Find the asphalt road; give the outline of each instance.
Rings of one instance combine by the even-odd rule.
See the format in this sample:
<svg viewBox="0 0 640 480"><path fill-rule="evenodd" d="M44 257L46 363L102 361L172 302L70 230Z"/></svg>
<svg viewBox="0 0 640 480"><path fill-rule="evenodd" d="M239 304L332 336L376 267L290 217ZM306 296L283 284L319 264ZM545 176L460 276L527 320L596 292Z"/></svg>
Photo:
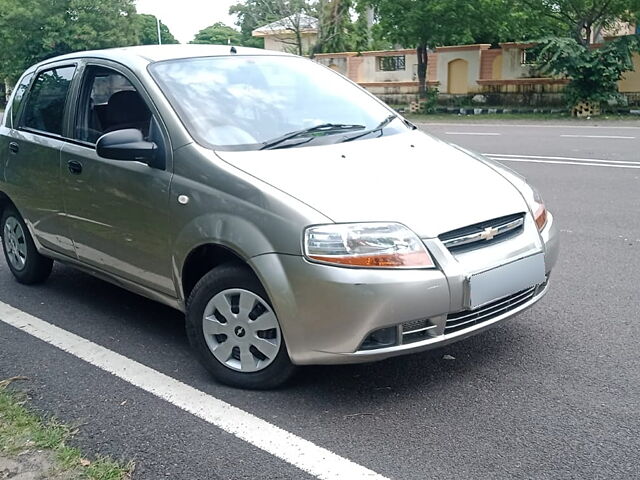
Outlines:
<svg viewBox="0 0 640 480"><path fill-rule="evenodd" d="M509 323L444 349L367 365L305 368L289 388L271 392L245 392L216 385L190 354L181 314L59 264L47 284L29 289L14 283L2 258L0 262L0 301L10 305L125 356L239 408L379 474L394 479L580 478L639 478L640 439L640 127L633 124L599 127L501 124L493 125L447 123L420 127L452 142L499 157L538 186L561 228L562 252L552 278L552 290L542 302ZM67 422L82 424L75 443L91 451L137 461L135 479L295 479L314 478L297 468L180 409L26 333L0 322L0 378L23 375L30 379L17 386L30 392L34 406Z"/></svg>

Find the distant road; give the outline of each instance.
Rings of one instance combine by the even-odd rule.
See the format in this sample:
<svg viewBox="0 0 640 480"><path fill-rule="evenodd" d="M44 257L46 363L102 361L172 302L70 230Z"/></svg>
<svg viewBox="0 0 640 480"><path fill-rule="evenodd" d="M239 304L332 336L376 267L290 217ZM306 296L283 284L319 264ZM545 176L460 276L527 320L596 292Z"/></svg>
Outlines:
<svg viewBox="0 0 640 480"><path fill-rule="evenodd" d="M479 123L475 121L455 123L442 122L434 123L417 123L420 128L448 141L465 146L481 153L515 155L523 154L550 157L585 158L625 161L640 161L640 122L631 121L619 122L615 121L609 122L605 121L600 125L581 125L576 123L547 121L543 122L518 123L495 122Z"/></svg>

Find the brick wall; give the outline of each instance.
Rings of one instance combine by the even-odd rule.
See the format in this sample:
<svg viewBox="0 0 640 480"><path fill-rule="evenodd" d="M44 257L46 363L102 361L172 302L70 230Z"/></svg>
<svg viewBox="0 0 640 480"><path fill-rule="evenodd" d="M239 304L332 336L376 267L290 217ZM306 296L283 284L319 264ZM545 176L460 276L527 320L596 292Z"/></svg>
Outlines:
<svg viewBox="0 0 640 480"><path fill-rule="evenodd" d="M481 53L480 78L482 80L489 80L493 78L493 63L496 57L502 54L502 49L490 49L488 50L483 50Z"/></svg>
<svg viewBox="0 0 640 480"><path fill-rule="evenodd" d="M427 66L427 78L428 82L437 82L438 78L438 74L437 70L438 62L437 53L433 52L430 52L428 57Z"/></svg>
<svg viewBox="0 0 640 480"><path fill-rule="evenodd" d="M347 72L347 77L352 80L356 82L361 81L360 68L362 64L364 59L361 57L351 56L353 57L348 57Z"/></svg>

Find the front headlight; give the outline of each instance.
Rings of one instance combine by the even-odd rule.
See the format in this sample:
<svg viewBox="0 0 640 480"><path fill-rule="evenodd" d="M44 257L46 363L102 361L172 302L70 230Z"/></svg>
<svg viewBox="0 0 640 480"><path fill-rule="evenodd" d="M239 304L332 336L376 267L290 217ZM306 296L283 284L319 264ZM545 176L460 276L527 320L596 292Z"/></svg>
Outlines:
<svg viewBox="0 0 640 480"><path fill-rule="evenodd" d="M395 223L359 223L355 224L334 224L315 226L307 228L304 233L304 254L311 261L345 266L369 268L401 268L405 269L426 268L435 268L434 262L421 240L413 232L403 225Z"/></svg>

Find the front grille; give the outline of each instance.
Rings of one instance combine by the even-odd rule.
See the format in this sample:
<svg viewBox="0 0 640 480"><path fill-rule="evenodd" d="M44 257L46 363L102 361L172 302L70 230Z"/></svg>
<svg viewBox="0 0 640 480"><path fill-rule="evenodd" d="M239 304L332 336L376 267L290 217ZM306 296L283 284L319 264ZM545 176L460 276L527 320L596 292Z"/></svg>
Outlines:
<svg viewBox="0 0 640 480"><path fill-rule="evenodd" d="M532 287L478 308L473 310L468 310L448 315L445 328L445 335L492 319L509 311L512 310L525 303L534 297L538 287Z"/></svg>
<svg viewBox="0 0 640 480"><path fill-rule="evenodd" d="M482 222L441 234L439 238L452 253L461 252L477 248L483 247L512 238L522 232L524 227L524 212L512 215L506 216Z"/></svg>

